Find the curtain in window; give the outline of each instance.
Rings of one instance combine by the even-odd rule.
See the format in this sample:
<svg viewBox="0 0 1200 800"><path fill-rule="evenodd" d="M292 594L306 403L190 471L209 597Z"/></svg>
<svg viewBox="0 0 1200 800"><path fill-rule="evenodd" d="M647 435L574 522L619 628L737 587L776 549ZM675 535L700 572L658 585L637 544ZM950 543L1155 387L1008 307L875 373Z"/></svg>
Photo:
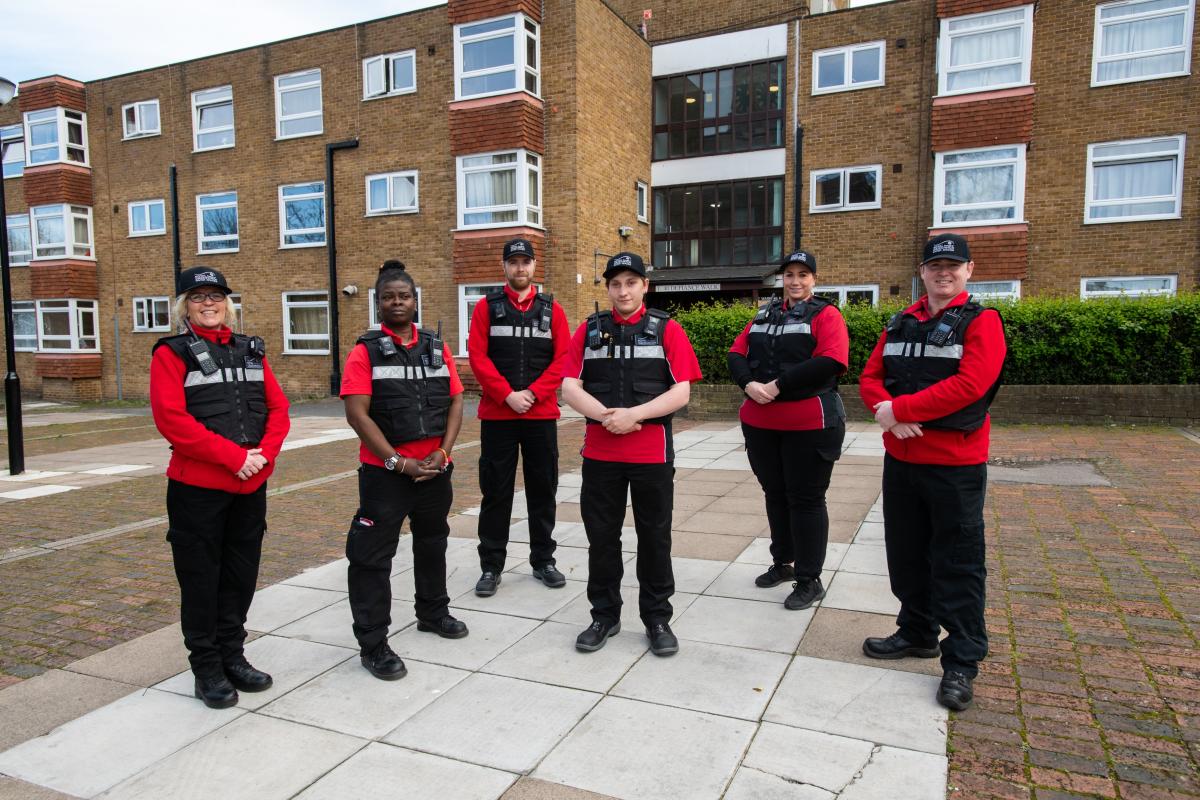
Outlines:
<svg viewBox="0 0 1200 800"><path fill-rule="evenodd" d="M466 175L466 207L471 208L511 205L516 205L516 169L470 174Z"/></svg>
<svg viewBox="0 0 1200 800"><path fill-rule="evenodd" d="M1171 16L1103 25L1101 55L1105 57L1117 56L1183 46L1185 16L1181 14ZM1101 62L1098 66L1097 79L1101 81L1119 80L1182 71L1185 61L1185 51Z"/></svg>
<svg viewBox="0 0 1200 800"><path fill-rule="evenodd" d="M294 334L308 334L325 335L327 331L327 309L319 307L293 307L290 311L290 332Z"/></svg>
<svg viewBox="0 0 1200 800"><path fill-rule="evenodd" d="M949 171L946 176L945 205L973 204L994 201L1008 202L1013 200L1014 178L1014 171L1012 166L995 166Z"/></svg>
<svg viewBox="0 0 1200 800"><path fill-rule="evenodd" d="M950 71L947 77L949 91L960 91L989 86L1018 82L1021 77L1021 65L1018 63L958 70L976 64L1020 58L1022 46L1022 29L1018 27L994 31L955 36L952 40L950 50Z"/></svg>

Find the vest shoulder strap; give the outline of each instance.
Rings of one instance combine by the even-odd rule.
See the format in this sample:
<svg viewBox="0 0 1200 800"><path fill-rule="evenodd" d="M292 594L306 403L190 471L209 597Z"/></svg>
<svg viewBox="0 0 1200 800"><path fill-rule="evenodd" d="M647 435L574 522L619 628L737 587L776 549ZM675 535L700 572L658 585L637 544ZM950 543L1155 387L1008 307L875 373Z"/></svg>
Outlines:
<svg viewBox="0 0 1200 800"><path fill-rule="evenodd" d="M152 349L152 352L162 346L167 346L178 355L183 358L187 352L187 345L190 340L190 336L186 334L179 334L158 339Z"/></svg>
<svg viewBox="0 0 1200 800"><path fill-rule="evenodd" d="M245 334L234 333L231 338L231 344L236 348L244 347L249 353L260 358L264 357L266 353L265 342L261 337L244 335Z"/></svg>
<svg viewBox="0 0 1200 800"><path fill-rule="evenodd" d="M370 342L383 338L387 336L382 330L376 329L362 334L357 340L357 342L369 345Z"/></svg>

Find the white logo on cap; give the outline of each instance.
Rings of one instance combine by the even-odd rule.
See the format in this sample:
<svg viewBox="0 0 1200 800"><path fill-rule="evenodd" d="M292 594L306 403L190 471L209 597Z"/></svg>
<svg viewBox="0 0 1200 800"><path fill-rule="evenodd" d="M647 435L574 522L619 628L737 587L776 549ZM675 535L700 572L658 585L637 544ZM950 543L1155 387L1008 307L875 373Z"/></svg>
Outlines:
<svg viewBox="0 0 1200 800"><path fill-rule="evenodd" d="M200 272L195 275L194 279L198 282L205 282L220 283L214 272Z"/></svg>
<svg viewBox="0 0 1200 800"><path fill-rule="evenodd" d="M946 240L946 241L935 243L931 251L934 254L945 252L955 252L955 242L952 240Z"/></svg>
<svg viewBox="0 0 1200 800"><path fill-rule="evenodd" d="M788 260L792 262L798 262L796 261L807 263L808 258L806 253L802 252L795 252Z"/></svg>
<svg viewBox="0 0 1200 800"><path fill-rule="evenodd" d="M614 258L612 262L612 266L632 266L632 260L630 256L619 256L621 257Z"/></svg>
<svg viewBox="0 0 1200 800"><path fill-rule="evenodd" d="M525 246L523 242L515 242L509 246L510 252L526 252Z"/></svg>

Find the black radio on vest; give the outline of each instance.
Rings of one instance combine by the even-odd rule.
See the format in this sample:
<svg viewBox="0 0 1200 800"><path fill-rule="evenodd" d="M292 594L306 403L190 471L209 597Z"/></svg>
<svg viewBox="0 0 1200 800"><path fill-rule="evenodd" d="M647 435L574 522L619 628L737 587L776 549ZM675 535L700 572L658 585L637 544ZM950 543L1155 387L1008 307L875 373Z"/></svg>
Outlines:
<svg viewBox="0 0 1200 800"><path fill-rule="evenodd" d="M444 346L442 334L442 324L440 318L437 327L437 333L431 343L430 363L436 369L441 369L444 365Z"/></svg>

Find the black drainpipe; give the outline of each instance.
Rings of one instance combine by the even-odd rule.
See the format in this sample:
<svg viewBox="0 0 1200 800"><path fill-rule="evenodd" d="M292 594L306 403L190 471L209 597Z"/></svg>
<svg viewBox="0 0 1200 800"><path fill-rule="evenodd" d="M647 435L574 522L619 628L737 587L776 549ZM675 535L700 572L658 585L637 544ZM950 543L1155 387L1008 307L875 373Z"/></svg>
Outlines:
<svg viewBox="0 0 1200 800"><path fill-rule="evenodd" d="M171 201L171 212L173 259L173 271L176 280L181 272L181 257L179 231L179 218L177 172L176 166L173 162L169 168L169 186ZM174 290L175 281L172 281L172 289Z"/></svg>
<svg viewBox="0 0 1200 800"><path fill-rule="evenodd" d="M335 397L340 394L341 373L340 368L338 281L337 273L334 178L334 151L357 148L360 142L356 139L326 144L325 163L326 224L329 281L330 341L331 370L330 375L330 394Z"/></svg>
<svg viewBox="0 0 1200 800"><path fill-rule="evenodd" d="M802 222L801 205L804 181L802 175L804 129L802 125L797 125L795 133L795 167L793 220L794 224L794 250L801 250L802 232Z"/></svg>

